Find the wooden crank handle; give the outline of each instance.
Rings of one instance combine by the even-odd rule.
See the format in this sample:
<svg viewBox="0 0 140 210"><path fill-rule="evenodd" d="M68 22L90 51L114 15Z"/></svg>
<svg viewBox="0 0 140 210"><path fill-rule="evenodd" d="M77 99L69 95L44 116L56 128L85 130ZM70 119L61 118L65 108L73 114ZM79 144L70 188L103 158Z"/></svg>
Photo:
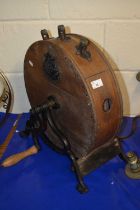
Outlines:
<svg viewBox="0 0 140 210"><path fill-rule="evenodd" d="M33 146L28 149L24 151L10 156L1 163L1 166L5 167L9 167L16 164L25 158L31 155L38 153L38 150L36 146Z"/></svg>

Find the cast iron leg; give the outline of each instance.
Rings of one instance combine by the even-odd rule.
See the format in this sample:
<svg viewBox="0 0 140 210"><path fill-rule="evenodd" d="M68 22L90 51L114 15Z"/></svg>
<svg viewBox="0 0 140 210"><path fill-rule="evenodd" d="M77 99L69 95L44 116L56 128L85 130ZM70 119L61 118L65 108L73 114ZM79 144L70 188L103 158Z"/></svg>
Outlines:
<svg viewBox="0 0 140 210"><path fill-rule="evenodd" d="M84 193L88 191L88 189L86 185L84 183L83 178L78 165L75 157L71 150L71 147L69 141L67 139L59 129L55 123L52 117L51 112L48 112L48 123L53 132L56 134L64 146L64 149L71 160L73 164L75 174L78 182L77 189L80 193Z"/></svg>
<svg viewBox="0 0 140 210"><path fill-rule="evenodd" d="M40 148L40 147L37 133L33 131L32 132L32 136L34 143L34 144L38 150L39 152Z"/></svg>
<svg viewBox="0 0 140 210"><path fill-rule="evenodd" d="M70 151L70 146L67 140L65 139L60 138L62 139L60 140L62 140L64 145L65 145L65 149L60 149L54 145L51 141L48 140L46 134L43 132L41 132L40 135L43 141L49 145L52 149L62 154L67 154L71 160L73 164L74 171L78 182L77 186L77 190L81 193L84 193L88 191L88 189L86 185L84 183L83 178L80 172L78 164L77 164L75 156L73 155L71 149Z"/></svg>
<svg viewBox="0 0 140 210"><path fill-rule="evenodd" d="M82 193L88 192L88 188L85 184L83 180L83 178L79 169L79 167L74 156L70 150L68 150L67 153L70 158L72 161L74 169L74 171L76 175L77 180L78 182L77 187L76 187L79 192Z"/></svg>

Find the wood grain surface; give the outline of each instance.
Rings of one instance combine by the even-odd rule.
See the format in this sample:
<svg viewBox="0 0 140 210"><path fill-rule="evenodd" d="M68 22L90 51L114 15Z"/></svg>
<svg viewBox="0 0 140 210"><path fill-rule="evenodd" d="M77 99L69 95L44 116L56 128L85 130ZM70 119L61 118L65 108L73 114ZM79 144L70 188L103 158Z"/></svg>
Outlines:
<svg viewBox="0 0 140 210"><path fill-rule="evenodd" d="M98 47L97 45L89 40L89 43L87 49L91 54L91 59L87 60L76 53L76 46L78 46L83 36L72 34L67 34L68 40L62 40L58 38L54 38L35 42L28 50L25 57L24 66L24 72L25 84L30 103L32 107L45 103L47 99L50 95L54 96L60 105L60 109L54 110L53 117L59 128L64 132L70 143L73 152L78 159L86 156L93 150L109 141L112 141L119 128L122 117L122 102L119 87L113 72L113 68L104 54ZM49 52L55 59L55 64L57 67L60 75L60 79L55 81L51 80L45 72L43 68L45 56ZM47 133L50 139L58 146L62 146L58 138L54 134L48 126ZM95 89L92 86L92 82L95 82L101 80L103 85ZM112 101L108 111L104 110L104 105L105 101Z"/></svg>

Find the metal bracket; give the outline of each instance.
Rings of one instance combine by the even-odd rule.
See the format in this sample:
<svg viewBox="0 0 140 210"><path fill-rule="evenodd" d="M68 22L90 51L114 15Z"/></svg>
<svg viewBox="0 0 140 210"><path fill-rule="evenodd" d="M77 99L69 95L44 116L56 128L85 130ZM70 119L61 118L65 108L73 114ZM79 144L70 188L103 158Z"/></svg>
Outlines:
<svg viewBox="0 0 140 210"><path fill-rule="evenodd" d="M55 57L48 52L45 56L45 57L43 65L43 69L46 74L50 80L54 80L55 81L60 79L60 75L59 73L58 66L57 66Z"/></svg>
<svg viewBox="0 0 140 210"><path fill-rule="evenodd" d="M88 39L84 38L81 38L80 42L78 46L76 46L77 54L86 59L89 60L91 59L91 54L87 49L89 43Z"/></svg>
<svg viewBox="0 0 140 210"><path fill-rule="evenodd" d="M69 35L68 37L65 31L65 29L64 25L58 25L58 36L61 41L66 41L70 40L70 39Z"/></svg>
<svg viewBox="0 0 140 210"><path fill-rule="evenodd" d="M45 40L49 39L49 35L47 30L46 29L42 29L44 30L41 30L41 35L43 40Z"/></svg>

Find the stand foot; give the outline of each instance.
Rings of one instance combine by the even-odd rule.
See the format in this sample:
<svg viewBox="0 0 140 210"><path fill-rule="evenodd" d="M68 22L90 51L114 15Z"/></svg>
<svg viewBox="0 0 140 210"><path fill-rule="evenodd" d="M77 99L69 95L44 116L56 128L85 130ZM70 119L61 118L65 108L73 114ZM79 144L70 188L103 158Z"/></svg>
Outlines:
<svg viewBox="0 0 140 210"><path fill-rule="evenodd" d="M87 186L85 184L81 185L82 184L77 184L76 188L81 194L85 193L89 191Z"/></svg>

